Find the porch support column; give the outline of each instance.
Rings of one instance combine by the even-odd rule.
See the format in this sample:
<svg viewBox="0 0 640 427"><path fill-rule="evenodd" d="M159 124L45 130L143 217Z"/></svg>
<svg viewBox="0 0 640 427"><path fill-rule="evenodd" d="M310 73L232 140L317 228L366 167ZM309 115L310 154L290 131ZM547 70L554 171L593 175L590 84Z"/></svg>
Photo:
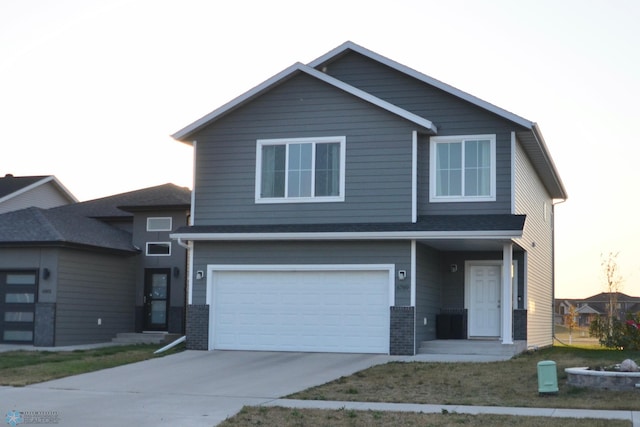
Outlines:
<svg viewBox="0 0 640 427"><path fill-rule="evenodd" d="M501 304L502 308L502 344L513 344L513 326L512 287L512 273L513 255L512 250L513 244L510 242L503 245L503 263Z"/></svg>

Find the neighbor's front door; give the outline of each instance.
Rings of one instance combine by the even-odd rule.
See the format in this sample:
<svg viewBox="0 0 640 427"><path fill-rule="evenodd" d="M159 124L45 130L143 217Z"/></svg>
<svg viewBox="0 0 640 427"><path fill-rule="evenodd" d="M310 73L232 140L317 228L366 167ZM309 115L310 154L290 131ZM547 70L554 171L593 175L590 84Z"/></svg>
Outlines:
<svg viewBox="0 0 640 427"><path fill-rule="evenodd" d="M169 300L170 269L147 269L145 272L144 307L144 330L163 331L167 330L167 324Z"/></svg>
<svg viewBox="0 0 640 427"><path fill-rule="evenodd" d="M470 282L469 290L470 294L469 321L469 337L500 337L500 311L501 267L498 265L471 265L469 278Z"/></svg>

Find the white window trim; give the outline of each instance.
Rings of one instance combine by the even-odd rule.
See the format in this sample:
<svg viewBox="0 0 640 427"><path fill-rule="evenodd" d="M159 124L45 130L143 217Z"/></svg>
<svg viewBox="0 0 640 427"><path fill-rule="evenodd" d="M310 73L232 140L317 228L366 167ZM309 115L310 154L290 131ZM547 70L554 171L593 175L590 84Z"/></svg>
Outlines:
<svg viewBox="0 0 640 427"><path fill-rule="evenodd" d="M485 135L466 135L446 136L430 137L430 146L429 201L434 203L451 202L490 202L496 200L496 134L487 134ZM491 163L490 174L490 194L487 196L436 196L436 147L438 143L462 142L466 140L490 140L490 159ZM464 186L464 176L462 182Z"/></svg>
<svg viewBox="0 0 640 427"><path fill-rule="evenodd" d="M257 140L256 149L256 166L255 189L255 203L260 203L264 204L273 203L307 203L330 202L343 202L345 199L345 174L346 136L337 136L335 137L301 138L265 139L261 139ZM312 143L333 143L340 143L340 157L339 196L333 196L293 197L288 197L285 189L285 197L269 198L261 197L262 157L262 147L266 145L282 145ZM313 181L315 178L315 172L312 176ZM313 150L313 156L315 156L315 150Z"/></svg>
<svg viewBox="0 0 640 427"><path fill-rule="evenodd" d="M168 231L172 231L172 217L148 217L147 220L146 231L151 232ZM167 228L160 228L154 229L150 228L150 220L162 220L169 220L169 227Z"/></svg>
<svg viewBox="0 0 640 427"><path fill-rule="evenodd" d="M170 241L166 241L164 242L147 242L146 245L146 253L145 251L146 256L156 256L160 257L165 256L171 256L172 249L172 245ZM168 245L169 251L167 254L150 254L149 251L149 245L153 245L151 244L162 245Z"/></svg>

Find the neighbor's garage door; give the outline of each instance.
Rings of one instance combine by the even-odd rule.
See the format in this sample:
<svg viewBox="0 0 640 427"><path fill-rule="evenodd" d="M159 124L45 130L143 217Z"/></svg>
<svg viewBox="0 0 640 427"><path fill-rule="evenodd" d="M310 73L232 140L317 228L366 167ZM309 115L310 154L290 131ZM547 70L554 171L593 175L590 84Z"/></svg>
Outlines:
<svg viewBox="0 0 640 427"><path fill-rule="evenodd" d="M373 353L389 353L389 329L390 283L389 270L266 271L212 271L213 309L212 317L213 349Z"/></svg>

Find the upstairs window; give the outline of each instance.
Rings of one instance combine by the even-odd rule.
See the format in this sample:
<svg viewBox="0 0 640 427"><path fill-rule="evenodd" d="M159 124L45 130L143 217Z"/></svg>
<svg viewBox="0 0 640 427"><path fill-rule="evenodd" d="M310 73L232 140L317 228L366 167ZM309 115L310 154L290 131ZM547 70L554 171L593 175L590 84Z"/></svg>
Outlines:
<svg viewBox="0 0 640 427"><path fill-rule="evenodd" d="M162 231L172 231L172 217L148 217L147 220L147 231L151 232Z"/></svg>
<svg viewBox="0 0 640 427"><path fill-rule="evenodd" d="M475 135L471 136L458 136L432 137L430 143L430 202L439 202L495 201L496 162L495 157L495 135Z"/></svg>
<svg viewBox="0 0 640 427"><path fill-rule="evenodd" d="M324 137L316 138L257 140L256 189L255 200L259 203L306 202L325 202L344 201L345 147L346 137Z"/></svg>

